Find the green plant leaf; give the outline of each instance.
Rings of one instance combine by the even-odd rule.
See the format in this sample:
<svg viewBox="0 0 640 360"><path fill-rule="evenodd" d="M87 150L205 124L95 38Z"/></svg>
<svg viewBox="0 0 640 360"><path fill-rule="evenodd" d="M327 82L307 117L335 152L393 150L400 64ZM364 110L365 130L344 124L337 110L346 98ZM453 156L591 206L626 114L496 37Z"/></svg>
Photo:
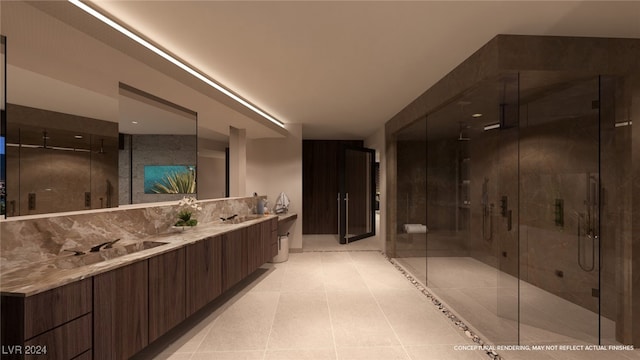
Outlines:
<svg viewBox="0 0 640 360"><path fill-rule="evenodd" d="M196 188L195 175L195 171L187 171L185 172L173 172L169 173L159 182L155 184L151 190L154 193L174 194L187 193L195 193Z"/></svg>

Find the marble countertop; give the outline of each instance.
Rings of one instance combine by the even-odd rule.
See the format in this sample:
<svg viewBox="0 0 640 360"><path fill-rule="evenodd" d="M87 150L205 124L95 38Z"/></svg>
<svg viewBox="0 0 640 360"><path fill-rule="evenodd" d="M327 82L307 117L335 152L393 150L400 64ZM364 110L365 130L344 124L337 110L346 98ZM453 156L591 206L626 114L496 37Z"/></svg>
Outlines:
<svg viewBox="0 0 640 360"><path fill-rule="evenodd" d="M201 225L184 230L174 229L174 232L116 244L113 248L83 255L75 256L72 252L67 255L61 255L53 259L18 267L0 273L0 295L25 297L30 296L124 266L129 264L156 256L214 236L220 235L262 222L276 217L276 215L264 215L253 218L237 224L215 223ZM127 254L124 248L137 249ZM145 249L142 245L155 245L157 246Z"/></svg>
<svg viewBox="0 0 640 360"><path fill-rule="evenodd" d="M278 218L279 222L288 222L297 219L297 213L284 213L286 214L282 214L278 215Z"/></svg>

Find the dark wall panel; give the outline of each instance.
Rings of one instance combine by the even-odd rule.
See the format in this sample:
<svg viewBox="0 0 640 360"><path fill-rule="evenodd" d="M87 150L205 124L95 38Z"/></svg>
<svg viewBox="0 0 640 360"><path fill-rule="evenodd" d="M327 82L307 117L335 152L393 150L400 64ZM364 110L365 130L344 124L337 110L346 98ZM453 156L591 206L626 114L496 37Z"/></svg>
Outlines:
<svg viewBox="0 0 640 360"><path fill-rule="evenodd" d="M303 234L337 234L337 196L339 185L339 170L343 162L341 149L345 146L363 146L363 141L359 140L303 140Z"/></svg>

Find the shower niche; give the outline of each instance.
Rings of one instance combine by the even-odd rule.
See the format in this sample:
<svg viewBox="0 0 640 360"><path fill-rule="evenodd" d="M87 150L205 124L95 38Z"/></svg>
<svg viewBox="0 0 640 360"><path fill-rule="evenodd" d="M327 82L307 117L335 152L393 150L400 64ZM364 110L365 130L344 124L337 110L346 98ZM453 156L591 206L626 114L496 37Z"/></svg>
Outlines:
<svg viewBox="0 0 640 360"><path fill-rule="evenodd" d="M632 323L640 321L640 315L630 313L632 273L622 270L631 265L632 254L623 249L633 242L631 232L632 142L630 114L637 112L640 75L630 59L639 57L640 41L618 39L559 38L500 35L487 44L396 116L386 127L395 141L397 189L390 189L390 199L397 190L397 211L390 214L390 223L398 224L396 234L388 234L393 249L403 249L392 255L491 343L528 344L640 344L640 333L632 331ZM406 164L403 137L410 132L416 137L416 122L409 117L421 110L425 115L418 120L423 126L425 180L414 184L413 191L425 199L423 220L428 228L420 248L413 251L402 248L403 235L401 224L411 219L403 218L401 189L410 188L410 168ZM551 64L532 54L553 52L571 48L562 64ZM620 52L618 58L584 58L584 53L614 48ZM484 65L498 61L496 67Z"/></svg>

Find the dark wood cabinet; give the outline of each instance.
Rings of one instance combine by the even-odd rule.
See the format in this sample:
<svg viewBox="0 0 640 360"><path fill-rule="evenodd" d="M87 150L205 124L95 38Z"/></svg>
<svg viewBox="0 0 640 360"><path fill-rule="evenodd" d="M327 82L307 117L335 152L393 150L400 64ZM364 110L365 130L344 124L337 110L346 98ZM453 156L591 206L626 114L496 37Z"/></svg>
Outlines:
<svg viewBox="0 0 640 360"><path fill-rule="evenodd" d="M74 358L73 360L91 360L93 359L91 351L87 351Z"/></svg>
<svg viewBox="0 0 640 360"><path fill-rule="evenodd" d="M145 260L101 274L94 276L93 317L93 327L94 331L93 342L93 359L127 359L145 347L148 343L148 262Z"/></svg>
<svg viewBox="0 0 640 360"><path fill-rule="evenodd" d="M25 355L24 359L40 359L44 358L51 359L72 359L84 352L90 352L92 345L91 329L92 325L92 319L91 314L87 314L79 318L64 324L33 338L25 342L26 347L30 349L30 355ZM46 348L46 354L38 353Z"/></svg>
<svg viewBox="0 0 640 360"><path fill-rule="evenodd" d="M261 244L261 256L260 265L261 265L272 260L274 256L276 256L278 252L277 237L277 233L278 219L274 218L264 222L260 224Z"/></svg>
<svg viewBox="0 0 640 360"><path fill-rule="evenodd" d="M201 241L186 246L186 306L187 316L191 315L221 294L223 290L222 285L222 236L218 236L205 239Z"/></svg>
<svg viewBox="0 0 640 360"><path fill-rule="evenodd" d="M223 279L222 283L224 292L229 289L241 280L248 275L248 267L247 263L248 259L247 252L247 232L246 228L223 234L222 249L222 275Z"/></svg>
<svg viewBox="0 0 640 360"><path fill-rule="evenodd" d="M91 318L92 298L91 279L85 279L44 292L33 296L25 297L2 296L1 313L1 327L3 351L7 352L19 345L23 350L25 345L39 345L46 346L47 358L52 359L70 359L91 348L91 323L85 320ZM2 359L17 359L30 358L24 354L8 355L3 353Z"/></svg>
<svg viewBox="0 0 640 360"><path fill-rule="evenodd" d="M36 295L25 297L2 296L2 304L0 308L3 351L9 351L8 346L38 345L47 347L47 355L34 357L61 360L126 359L131 357L242 280L277 254L277 217L218 236L208 238L162 254ZM22 355L2 355L2 359L30 359Z"/></svg>
<svg viewBox="0 0 640 360"><path fill-rule="evenodd" d="M186 318L185 263L185 248L179 249L153 257L148 260L149 272L149 342L153 341L181 322Z"/></svg>
<svg viewBox="0 0 640 360"><path fill-rule="evenodd" d="M245 271L247 275L252 273L260 266L265 262L261 260L263 259L262 249L262 245L261 224L257 224L250 226L246 229L247 233L247 242L246 240L247 247L246 251L247 261L247 267Z"/></svg>

